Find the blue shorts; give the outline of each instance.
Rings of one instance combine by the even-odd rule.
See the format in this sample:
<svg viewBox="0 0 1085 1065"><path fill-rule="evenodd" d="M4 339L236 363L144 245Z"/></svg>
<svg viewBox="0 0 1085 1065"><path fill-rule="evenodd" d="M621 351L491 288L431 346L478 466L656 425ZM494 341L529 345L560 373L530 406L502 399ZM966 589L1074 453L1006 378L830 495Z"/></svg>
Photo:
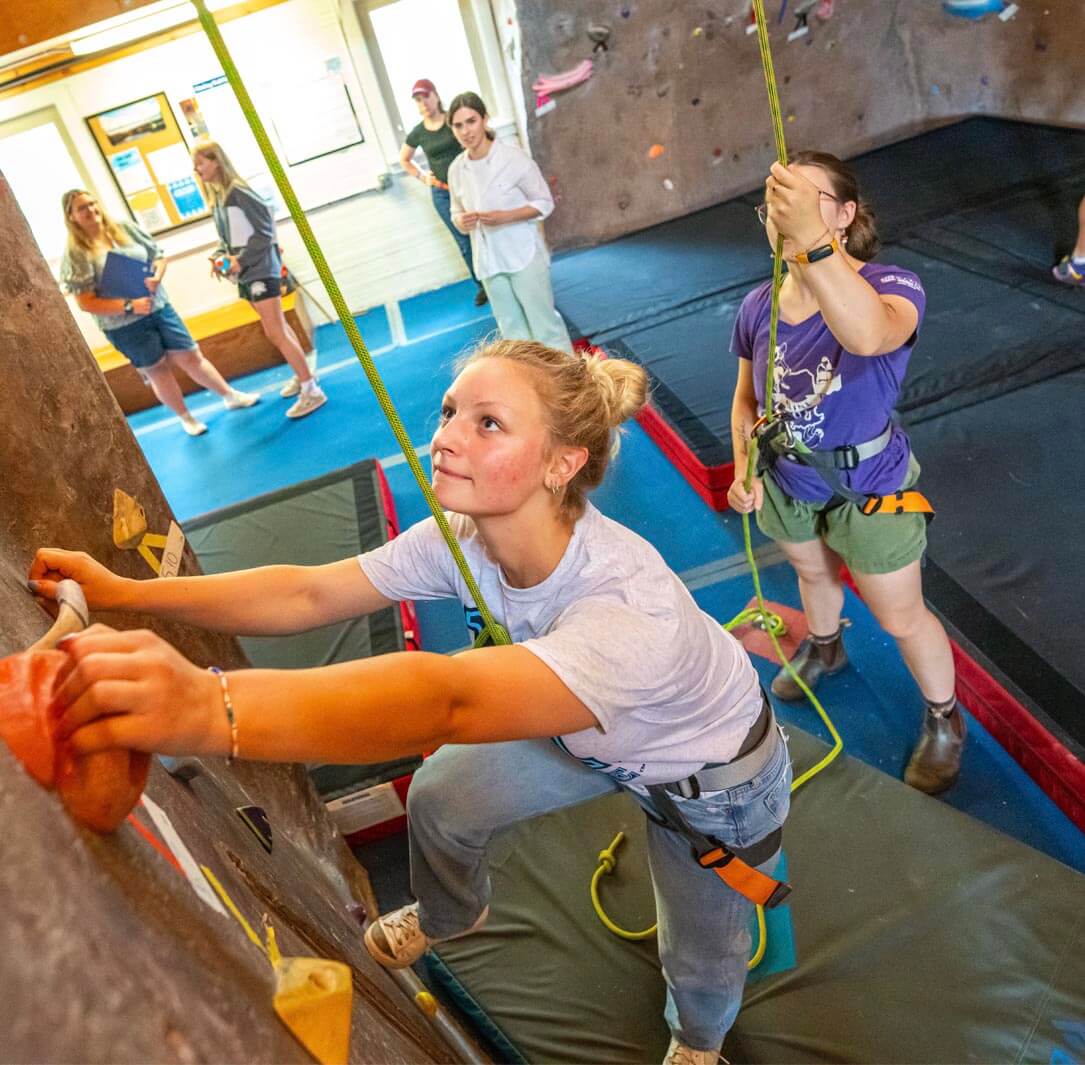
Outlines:
<svg viewBox="0 0 1085 1065"><path fill-rule="evenodd" d="M198 346L171 304L167 303L162 308L139 320L114 330L107 330L105 335L112 345L126 357L137 368L149 368L160 362L167 352L195 350Z"/></svg>

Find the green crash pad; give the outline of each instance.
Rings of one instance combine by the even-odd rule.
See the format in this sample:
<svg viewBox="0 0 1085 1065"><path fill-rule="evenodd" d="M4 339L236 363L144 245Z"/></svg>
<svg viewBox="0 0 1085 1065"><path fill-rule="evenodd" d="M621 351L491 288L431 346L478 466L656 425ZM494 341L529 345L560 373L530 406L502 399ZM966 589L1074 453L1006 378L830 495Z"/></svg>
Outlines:
<svg viewBox="0 0 1085 1065"><path fill-rule="evenodd" d="M748 981L743 1009L723 1048L727 1059L740 1062L1072 1062L1085 1058L1085 876L858 761L843 756L796 794L784 840L793 892L788 900L796 959L791 968ZM480 933L438 946L429 973L443 988L484 1015L503 1057L531 1062L638 1063L662 1060L669 1038L662 1016L664 989L653 939L633 944L607 933L592 909L588 888L598 854L621 828L626 834L617 872L603 880L604 901L612 918L626 928L643 928L655 920L646 862L644 816L630 797L616 794L513 826L495 838L490 852L494 895L489 922ZM812 765L827 749L819 740L793 729L790 748L797 768Z"/></svg>

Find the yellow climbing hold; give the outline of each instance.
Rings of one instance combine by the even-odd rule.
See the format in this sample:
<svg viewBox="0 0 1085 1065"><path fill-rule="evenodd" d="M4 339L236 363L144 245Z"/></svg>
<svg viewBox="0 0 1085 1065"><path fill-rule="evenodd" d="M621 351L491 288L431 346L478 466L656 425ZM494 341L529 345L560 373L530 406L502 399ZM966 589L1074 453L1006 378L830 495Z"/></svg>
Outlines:
<svg viewBox="0 0 1085 1065"><path fill-rule="evenodd" d="M113 539L116 547L124 549L136 548L141 541L148 528L145 512L141 505L132 497L119 488L115 488L113 498Z"/></svg>
<svg viewBox="0 0 1085 1065"><path fill-rule="evenodd" d="M340 962L316 958L293 957L280 959L275 967L276 983L273 1005L276 1013L302 1045L323 1065L345 1065L348 1059L352 1009L352 983L350 967Z"/></svg>
<svg viewBox="0 0 1085 1065"><path fill-rule="evenodd" d="M432 994L427 991L420 991L415 995L414 1000L419 1009L427 1016L431 1018L435 1017L438 1011L438 1003Z"/></svg>

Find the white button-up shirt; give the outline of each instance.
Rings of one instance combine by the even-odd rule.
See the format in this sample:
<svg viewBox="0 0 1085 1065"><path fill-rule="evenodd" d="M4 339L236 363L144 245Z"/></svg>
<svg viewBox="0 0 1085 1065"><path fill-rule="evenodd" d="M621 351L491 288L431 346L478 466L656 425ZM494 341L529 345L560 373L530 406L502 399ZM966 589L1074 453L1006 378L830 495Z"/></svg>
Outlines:
<svg viewBox="0 0 1085 1065"><path fill-rule="evenodd" d="M476 276L482 279L501 273L514 273L524 269L540 254L548 255L540 223L552 212L554 205L552 194L536 163L518 147L495 140L484 158L472 161L465 150L452 162L448 174L452 215L519 208L530 205L540 211L540 218L494 226L478 225L470 234Z"/></svg>

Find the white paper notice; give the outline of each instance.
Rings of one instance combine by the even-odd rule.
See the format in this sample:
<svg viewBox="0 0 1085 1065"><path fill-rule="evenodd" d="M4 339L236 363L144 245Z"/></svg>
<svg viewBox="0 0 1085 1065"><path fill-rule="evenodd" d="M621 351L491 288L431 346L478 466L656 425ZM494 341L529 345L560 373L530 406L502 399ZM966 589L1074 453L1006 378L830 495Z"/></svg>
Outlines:
<svg viewBox="0 0 1085 1065"><path fill-rule="evenodd" d="M144 793L141 801L165 842L184 871L196 895L213 910L225 917L229 916L218 896L207 881L191 853L174 828L167 814Z"/></svg>
<svg viewBox="0 0 1085 1065"><path fill-rule="evenodd" d="M181 144L173 144L166 147L147 153L146 159L159 185L167 185L171 182L191 177L193 168L191 158L185 146Z"/></svg>
<svg viewBox="0 0 1085 1065"><path fill-rule="evenodd" d="M150 233L154 233L171 226L171 221L160 201L154 205L135 212L141 227Z"/></svg>
<svg viewBox="0 0 1085 1065"><path fill-rule="evenodd" d="M134 148L109 156L109 162L121 188L125 195L130 195L152 186L154 182L138 149Z"/></svg>

